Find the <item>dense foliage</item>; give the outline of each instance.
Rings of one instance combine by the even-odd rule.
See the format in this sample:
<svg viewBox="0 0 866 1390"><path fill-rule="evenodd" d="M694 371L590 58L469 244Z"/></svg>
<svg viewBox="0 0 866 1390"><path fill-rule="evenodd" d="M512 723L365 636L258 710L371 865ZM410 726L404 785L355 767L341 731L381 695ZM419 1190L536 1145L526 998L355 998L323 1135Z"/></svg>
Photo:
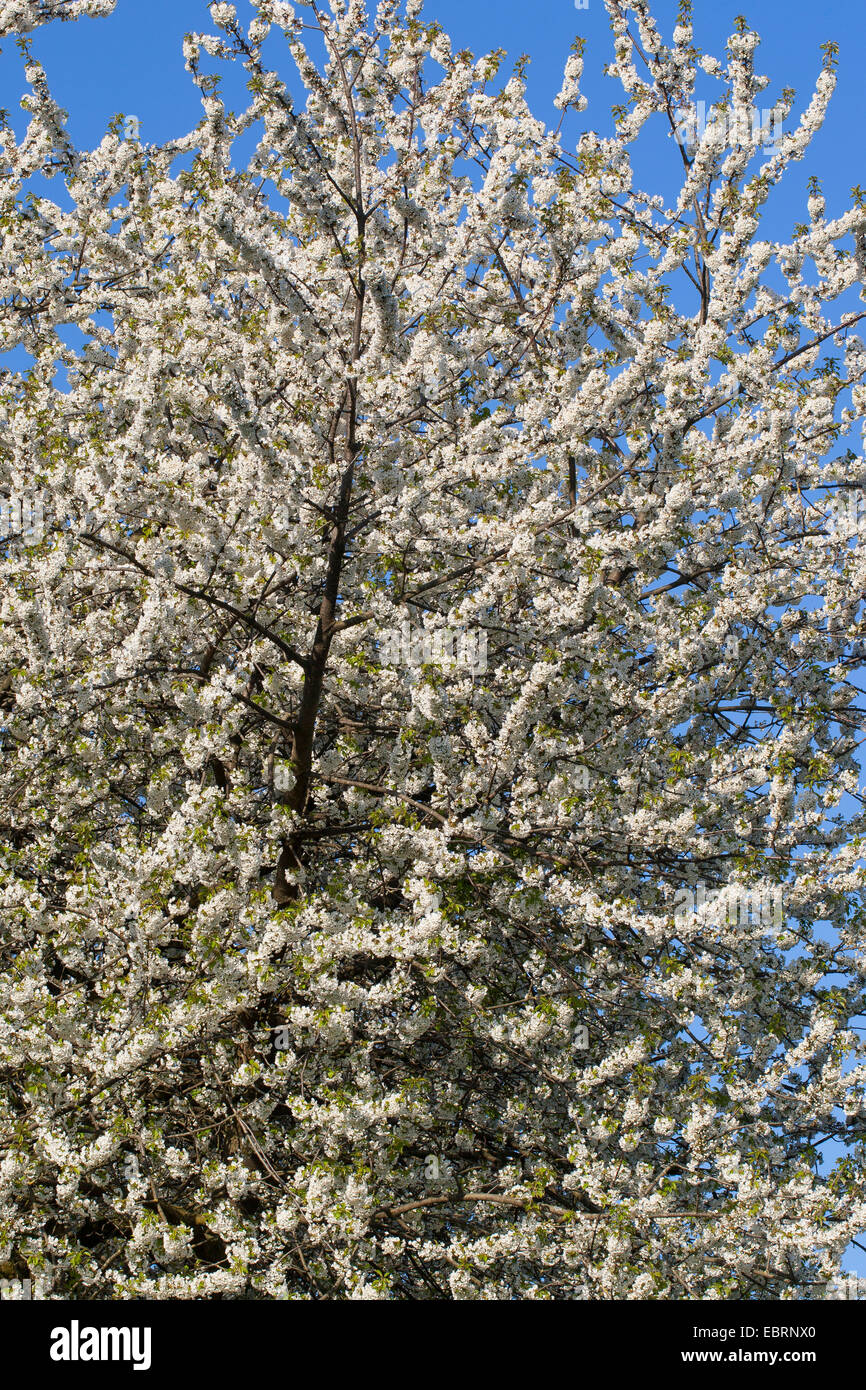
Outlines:
<svg viewBox="0 0 866 1390"><path fill-rule="evenodd" d="M832 47L803 114L785 91L772 145L747 117L768 82L753 67L757 35L739 23L722 61L697 53L686 3L670 43L660 37L644 0L606 0L625 100L612 135L565 140L583 110L581 41L567 58L557 131L529 113L520 69L500 85L500 57L457 53L417 3L258 4L249 25L222 3L184 49L205 113L196 131L161 148L131 139L120 115L97 150L77 151L25 37L27 133L1 128L0 490L39 502L44 520L2 540L0 759L0 1271L49 1298L698 1299L812 1297L866 1222L859 1108L866 1072L853 1024L864 1005L863 816L839 804L855 788L863 717L855 685L866 552L850 522L866 401L866 348L857 333L866 230L863 200L829 220L817 183L787 243L757 239L768 196L821 124L834 82ZM682 163L682 188L672 205L637 186L631 148L639 138ZM23 34L47 19L111 13L111 0L50 4L0 3L0 32ZM726 118L682 144L682 115L711 78ZM229 111L211 61L245 69L249 109ZM271 69L277 38L294 61L291 82Z"/></svg>

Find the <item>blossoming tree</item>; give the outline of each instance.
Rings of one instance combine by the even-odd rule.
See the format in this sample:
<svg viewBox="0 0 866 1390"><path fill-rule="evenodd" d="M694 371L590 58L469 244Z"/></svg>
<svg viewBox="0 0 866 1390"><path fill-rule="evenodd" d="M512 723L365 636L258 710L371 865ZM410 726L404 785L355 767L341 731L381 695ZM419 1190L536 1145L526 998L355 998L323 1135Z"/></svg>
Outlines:
<svg viewBox="0 0 866 1390"><path fill-rule="evenodd" d="M857 332L866 259L864 198L831 220L816 184L789 242L756 240L768 196L821 124L834 83L832 46L803 114L785 91L771 148L747 115L768 83L753 66L757 35L739 23L722 61L697 54L686 2L668 43L642 0L606 0L625 99L611 137L563 135L583 107L581 42L567 59L557 131L530 115L520 72L498 84L499 55L456 53L416 0L292 5L258 0L251 24L219 3L184 49L205 113L196 131L161 148L125 137L121 116L95 151L77 151L25 36L27 133L1 127L0 487L7 498L39 498L40 526L5 526L0 644L0 1149L0 1272L48 1298L753 1299L816 1297L865 1223L862 1062L855 1029L866 977L860 811L846 811L862 724L855 683L866 554L841 498L858 499L866 350ZM682 188L672 205L640 189L630 162L639 133L682 164ZM111 12L111 0L0 4L0 32L23 35L45 20ZM681 117L709 79L727 119L686 142ZM246 70L248 109L227 110L212 60ZM291 83L270 66L281 33L293 63Z"/></svg>

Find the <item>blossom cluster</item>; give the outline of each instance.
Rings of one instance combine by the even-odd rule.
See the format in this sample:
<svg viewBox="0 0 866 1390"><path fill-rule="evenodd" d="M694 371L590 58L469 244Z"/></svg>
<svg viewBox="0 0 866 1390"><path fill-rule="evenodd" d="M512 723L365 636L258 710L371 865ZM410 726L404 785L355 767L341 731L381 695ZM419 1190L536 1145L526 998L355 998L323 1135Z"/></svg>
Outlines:
<svg viewBox="0 0 866 1390"><path fill-rule="evenodd" d="M674 112L692 108L699 73L720 84L727 111L752 111L768 81L755 68L756 35L739 21L722 59L696 53L687 4L668 41L643 0L604 0L613 30L612 75L625 92L612 133L566 138L583 97L581 50L566 57L555 130L529 110L521 69L500 79L501 55L458 52L416 0L294 5L257 0L251 24L223 3L183 49L204 113L195 129L161 146L128 137L116 120L96 150L77 150L42 65L25 54L25 129L1 121L0 496L45 499L40 534L0 536L0 1277L56 1299L794 1299L844 1277L845 1248L866 1226L865 1054L854 1024L866 1004L863 813L854 802L863 719L856 681L866 563L863 537L828 524L829 499L857 485L866 418L866 208L861 197L834 215L815 184L789 238L769 239L767 200L822 125L835 80L831 51L798 118L788 95L779 140L696 143L673 202L644 188L633 166L654 131L666 155ZM113 9L112 0L0 0L0 34ZM229 110L211 68L243 70L249 103ZM445 633L484 638L460 661ZM275 30L292 77L267 65ZM385 633L399 634L401 661L380 659Z"/></svg>

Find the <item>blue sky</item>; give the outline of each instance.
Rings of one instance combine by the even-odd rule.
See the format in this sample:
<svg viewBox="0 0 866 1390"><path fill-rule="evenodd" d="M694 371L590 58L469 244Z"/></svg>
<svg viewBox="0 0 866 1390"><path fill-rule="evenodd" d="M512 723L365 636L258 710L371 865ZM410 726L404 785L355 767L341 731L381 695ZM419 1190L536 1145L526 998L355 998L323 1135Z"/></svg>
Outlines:
<svg viewBox="0 0 866 1390"><path fill-rule="evenodd" d="M763 38L755 65L772 79L760 103L770 107L785 85L796 88L795 117L809 102L822 61L821 44L831 39L839 44L837 89L827 121L803 161L790 169L782 189L773 194L761 236L787 239L795 221L806 221L807 182L813 174L821 178L830 218L848 205L851 186L866 183L864 148L863 58L866 51L866 4L839 0L694 0L695 41L701 49L721 58L736 15L742 13ZM185 69L180 44L189 30L212 30L205 0L119 0L112 18L51 25L31 35L33 51L45 65L52 93L70 113L70 131L77 146L97 146L114 114L136 115L144 143L160 143L192 128L201 118L200 98ZM622 101L622 88L602 73L612 54L609 22L602 0L588 0L587 8L577 10L573 0L430 0L425 16L441 21L456 48L468 48L477 54L502 46L512 62L525 53L532 57L527 76L529 101L536 115L555 125L559 117L552 104L560 85L563 65L576 35L586 38L583 91L590 101L587 111L565 128L570 141L589 128L609 133L611 105ZM677 186L678 154L661 130L657 137L641 138L634 160L642 186L672 196ZM0 100L20 131L27 122L17 104L25 90L21 58L12 41L6 41L0 54ZM654 11L667 38L675 20L676 0L655 0ZM853 1251L848 1267L866 1276L866 1255ZM291 62L274 47L273 60L289 78ZM243 99L234 83L226 87L232 105L239 107ZM712 99L720 91L707 80L697 94ZM252 17L248 0L237 0L241 18ZM50 185L45 191L56 198L61 190Z"/></svg>
<svg viewBox="0 0 866 1390"><path fill-rule="evenodd" d="M72 133L79 144L97 144L112 116L119 111L140 117L143 141L161 142L192 127L202 115L197 94L184 69L181 47L184 32L211 29L205 0L120 0L111 18L50 25L32 35L33 50L46 66L54 94L70 112ZM724 58L724 43L741 11L762 37L758 67L771 78L767 104L787 85L797 89L799 110L808 101L821 61L820 45L829 39L839 43L839 84L827 122L804 161L790 172L785 200L784 232L803 215L809 174L822 177L830 217L840 210L853 183L866 182L866 161L862 152L863 108L863 56L866 45L866 7L853 0L821 0L820 5L794 0L695 0L695 39L701 48ZM503 46L511 59L529 53L528 95L536 115L556 120L552 100L558 90L564 61L577 33L586 38L584 90L591 104L582 119L585 128L605 129L612 105L622 98L618 84L601 73L611 54L611 33L602 0L588 0L588 9L576 11L573 0L496 0L431 0L426 14L444 24L456 47L472 49L476 54ZM0 103L14 114L23 90L21 61L13 43L7 42L0 57ZM655 9L664 33L670 34L676 10L676 0L656 0ZM239 15L252 14L247 0L238 0Z"/></svg>
<svg viewBox="0 0 866 1390"><path fill-rule="evenodd" d="M725 60L724 45L740 12L762 37L755 66L771 79L760 103L770 108L786 85L798 93L789 127L808 103L822 62L821 44L831 39L839 44L838 85L827 120L803 160L791 167L782 186L771 194L760 236L788 240L795 222L805 221L808 177L820 176L830 219L848 206L851 187L866 182L866 159L863 152L863 55L866 48L866 6L853 0L824 0L818 5L795 0L694 0L695 40L700 48ZM113 116L120 112L138 117L142 142L157 144L188 131L202 118L199 95L186 72L181 49L184 34L193 30L214 32L205 0L119 0L111 18L51 24L31 34L32 49L45 65L52 92L70 114L70 131L78 146L97 146ZM456 48L470 48L476 55L501 47L508 52L507 67L522 54L530 54L526 90L533 113L555 125L559 116L552 103L560 85L564 61L577 34L586 39L583 90L590 104L581 117L570 112L565 130L569 144L585 129L611 131L611 107L624 99L621 86L602 72L612 55L609 21L602 0L587 0L587 9L576 10L574 0L430 0L425 15L442 23ZM681 167L676 147L659 122L651 122L635 147L634 162L639 183L672 199L678 189ZM27 119L17 106L25 89L21 58L11 40L0 51L0 104L9 111L19 131ZM239 110L245 102L241 68L214 65L228 75L224 89L229 105ZM291 85L294 67L280 40L272 37L265 52ZM655 0L654 9L664 37L669 37L676 17L677 0ZM722 87L702 76L697 96L716 100ZM250 0L236 0L241 19L252 18ZM58 197L59 189L45 187L49 196Z"/></svg>

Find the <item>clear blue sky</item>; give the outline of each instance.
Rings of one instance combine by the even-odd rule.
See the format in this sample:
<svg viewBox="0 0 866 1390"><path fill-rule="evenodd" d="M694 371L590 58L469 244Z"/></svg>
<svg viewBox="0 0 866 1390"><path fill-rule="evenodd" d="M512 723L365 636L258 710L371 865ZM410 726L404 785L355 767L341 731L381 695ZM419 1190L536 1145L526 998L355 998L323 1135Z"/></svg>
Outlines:
<svg viewBox="0 0 866 1390"><path fill-rule="evenodd" d="M760 104L770 107L786 85L796 88L795 118L810 99L822 61L821 44L831 39L839 44L838 85L826 124L803 161L790 169L784 187L774 195L761 236L788 239L794 221L804 221L808 178L819 176L827 199L827 218L838 215L848 203L851 186L866 183L864 144L864 57L866 53L866 2L855 0L694 0L695 40L699 48L721 58L736 15L742 13L762 38L755 65L771 79ZM50 25L31 35L33 50L45 66L53 95L70 113L70 131L78 147L98 145L110 120L118 112L138 117L144 143L159 143L190 130L202 116L198 94L184 68L181 46L186 31L212 29L205 0L120 0L111 18ZM570 0L430 0L425 15L442 23L456 48L470 48L476 55L502 46L512 60L529 53L528 96L535 114L555 123L559 117L552 105L570 47L578 33L587 40L583 88L590 107L566 129L570 139L588 128L609 132L611 106L622 100L622 87L601 72L612 55L609 21L602 0L588 0L588 8L577 10ZM641 138L636 164L641 185L670 197L676 189L677 156L672 141ZM6 41L0 54L0 101L20 131L27 122L18 104L25 90L21 59L12 41ZM655 0L654 12L668 38L676 15L676 0ZM866 1255L852 1250L847 1268L866 1276ZM226 98L237 110L243 103L242 86L226 83ZM289 54L270 49L286 79L291 79ZM697 94L715 98L721 90L707 80ZM245 19L253 15L247 0L237 0L238 14ZM45 191L56 198L61 191L52 184Z"/></svg>
<svg viewBox="0 0 866 1390"><path fill-rule="evenodd" d="M53 92L70 113L72 133L78 144L97 145L110 118L118 111L139 116L143 141L160 142L192 127L202 115L197 94L185 70L180 46L185 31L212 29L205 0L120 0L111 18L50 25L32 35L34 51L46 66ZM792 221L803 219L807 178L815 172L823 179L829 217L836 214L854 183L866 183L866 159L863 154L864 104L863 60L866 49L866 5L856 0L695 0L695 39L701 48L724 58L724 43L741 11L762 37L757 66L772 79L765 95L768 107L786 84L797 89L799 110L808 101L821 61L820 44L830 39L839 43L839 84L828 121L805 160L790 171L781 232L787 237ZM602 0L588 0L588 9L576 10L572 0L431 0L425 13L443 23L457 48L470 47L477 54L502 46L512 58L529 53L528 94L536 115L556 119L552 103L570 45L577 33L587 38L584 90L591 104L581 120L587 128L607 129L612 105L622 99L619 85L601 73L611 54L611 33ZM23 87L20 56L8 40L0 57L0 103L15 115ZM676 0L656 0L654 10L668 35L676 12ZM246 0L237 0L241 18L252 12Z"/></svg>

